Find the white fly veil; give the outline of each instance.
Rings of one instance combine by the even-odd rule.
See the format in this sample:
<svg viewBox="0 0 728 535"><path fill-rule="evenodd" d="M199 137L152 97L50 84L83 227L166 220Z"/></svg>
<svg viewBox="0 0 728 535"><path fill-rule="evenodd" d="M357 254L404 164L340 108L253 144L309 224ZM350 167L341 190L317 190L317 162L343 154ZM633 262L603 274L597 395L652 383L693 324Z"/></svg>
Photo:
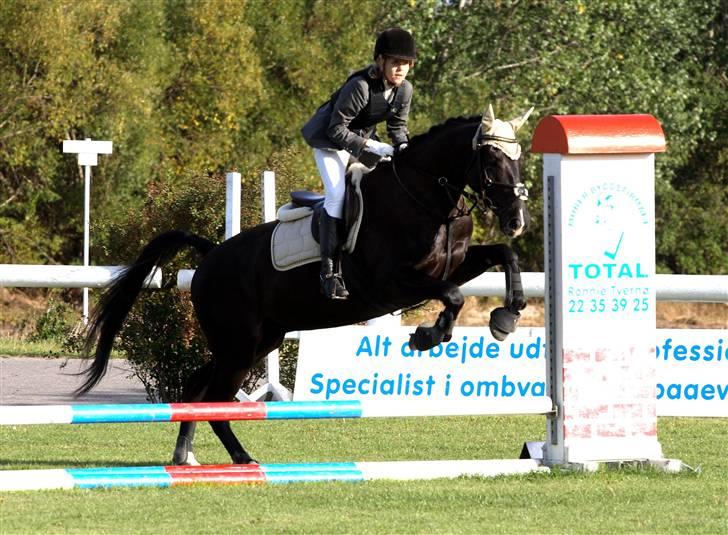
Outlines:
<svg viewBox="0 0 728 535"><path fill-rule="evenodd" d="M516 138L516 133L524 124L534 109L533 106L520 117L505 122L495 117L491 103L488 108L483 115L481 123L473 139L473 148L475 149L479 146L488 145L494 146L506 154L511 160L519 160L521 153L521 147Z"/></svg>

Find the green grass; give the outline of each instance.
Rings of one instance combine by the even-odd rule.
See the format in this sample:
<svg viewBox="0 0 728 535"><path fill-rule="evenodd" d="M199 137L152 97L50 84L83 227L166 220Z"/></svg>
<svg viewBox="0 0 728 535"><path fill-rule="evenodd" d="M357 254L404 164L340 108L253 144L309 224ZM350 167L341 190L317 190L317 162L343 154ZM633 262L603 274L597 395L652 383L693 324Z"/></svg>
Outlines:
<svg viewBox="0 0 728 535"><path fill-rule="evenodd" d="M74 357L80 355L63 348L63 343L53 340L47 340L32 342L15 338L0 337L0 356L47 357Z"/></svg>
<svg viewBox="0 0 728 535"><path fill-rule="evenodd" d="M12 337L0 337L0 356L7 357L26 357L49 358L83 358L80 350L70 349L64 346L64 341L52 339L36 341L30 341ZM121 351L114 349L111 354L111 359L125 358L125 354Z"/></svg>
<svg viewBox="0 0 728 535"><path fill-rule="evenodd" d="M486 479L474 478L412 482L320 483L259 486L197 486L193 487L22 492L0 494L0 533L496 533L728 533L728 461L724 442L728 436L728 419L661 418L659 432L665 455L702 468L700 473L666 474L649 470L602 471L595 473L558 473ZM461 417L451 418L251 422L233 424L237 433L261 462L365 461L423 459L516 458L523 440L537 440L544 436L542 417ZM173 424L113 424L81 426L36 426L0 428L0 469L32 469L98 466L156 465L168 463L176 432ZM230 462L206 424L199 427L196 452L202 463Z"/></svg>

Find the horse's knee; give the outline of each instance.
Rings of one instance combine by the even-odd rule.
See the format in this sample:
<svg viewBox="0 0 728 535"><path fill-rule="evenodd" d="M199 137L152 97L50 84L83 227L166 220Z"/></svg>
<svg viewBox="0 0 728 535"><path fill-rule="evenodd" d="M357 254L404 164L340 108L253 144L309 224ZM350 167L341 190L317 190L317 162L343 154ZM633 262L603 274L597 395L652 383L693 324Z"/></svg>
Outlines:
<svg viewBox="0 0 728 535"><path fill-rule="evenodd" d="M458 310L464 305L465 300L464 296L460 290L459 287L455 286L445 292L445 301L450 305L448 306L453 307Z"/></svg>
<svg viewBox="0 0 728 535"><path fill-rule="evenodd" d="M499 263L504 266L513 266L518 264L518 256L514 249L507 244L501 243L499 244L494 244L492 251L494 252L493 256L499 260L495 263Z"/></svg>
<svg viewBox="0 0 728 535"><path fill-rule="evenodd" d="M514 296L511 302L511 306L510 307L512 311L521 311L527 307L527 300L523 294L514 295Z"/></svg>

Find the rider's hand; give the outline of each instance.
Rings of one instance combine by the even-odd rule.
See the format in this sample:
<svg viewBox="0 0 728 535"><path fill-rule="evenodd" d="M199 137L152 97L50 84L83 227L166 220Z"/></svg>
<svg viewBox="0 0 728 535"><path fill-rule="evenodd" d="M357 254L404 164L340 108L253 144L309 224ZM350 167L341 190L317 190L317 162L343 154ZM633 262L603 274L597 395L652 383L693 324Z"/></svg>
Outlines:
<svg viewBox="0 0 728 535"><path fill-rule="evenodd" d="M405 142L398 145L395 149L395 153L398 154L402 152L408 147L408 143Z"/></svg>
<svg viewBox="0 0 728 535"><path fill-rule="evenodd" d="M383 158L390 157L394 154L394 149L391 145L374 140L368 139L366 142L366 150L375 154Z"/></svg>

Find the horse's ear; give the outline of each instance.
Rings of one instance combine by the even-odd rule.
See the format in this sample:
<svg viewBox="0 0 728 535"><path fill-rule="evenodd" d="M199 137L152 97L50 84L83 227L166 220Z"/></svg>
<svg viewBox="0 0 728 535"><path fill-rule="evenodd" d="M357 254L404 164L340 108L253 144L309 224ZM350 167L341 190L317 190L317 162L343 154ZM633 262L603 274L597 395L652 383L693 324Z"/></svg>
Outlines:
<svg viewBox="0 0 728 535"><path fill-rule="evenodd" d="M535 107L531 107L522 117L511 120L509 122L513 127L515 133L523 126L530 115L533 111Z"/></svg>
<svg viewBox="0 0 728 535"><path fill-rule="evenodd" d="M495 117L493 109L492 104L489 104L488 108L482 117L482 132L488 132L492 126L495 121Z"/></svg>

